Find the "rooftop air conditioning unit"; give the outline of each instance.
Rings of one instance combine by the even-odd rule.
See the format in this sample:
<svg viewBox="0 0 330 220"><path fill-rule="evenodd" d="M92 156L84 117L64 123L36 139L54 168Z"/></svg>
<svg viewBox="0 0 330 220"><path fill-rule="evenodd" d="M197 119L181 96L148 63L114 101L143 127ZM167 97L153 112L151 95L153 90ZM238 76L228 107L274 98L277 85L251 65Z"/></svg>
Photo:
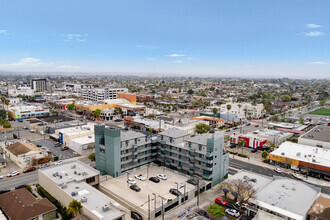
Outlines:
<svg viewBox="0 0 330 220"><path fill-rule="evenodd" d="M105 212L110 210L110 207L108 205L104 205L103 207L102 205L102 210Z"/></svg>
<svg viewBox="0 0 330 220"><path fill-rule="evenodd" d="M61 187L61 189L67 188L67 185L66 184L62 184Z"/></svg>
<svg viewBox="0 0 330 220"><path fill-rule="evenodd" d="M87 201L87 198L85 196L81 198L81 202L84 203L88 202Z"/></svg>
<svg viewBox="0 0 330 220"><path fill-rule="evenodd" d="M92 136L88 136L88 138L92 138Z"/></svg>
<svg viewBox="0 0 330 220"><path fill-rule="evenodd" d="M71 196L75 196L79 194L76 192L71 192Z"/></svg>
<svg viewBox="0 0 330 220"><path fill-rule="evenodd" d="M282 152L281 155L284 156L285 154L285 152Z"/></svg>

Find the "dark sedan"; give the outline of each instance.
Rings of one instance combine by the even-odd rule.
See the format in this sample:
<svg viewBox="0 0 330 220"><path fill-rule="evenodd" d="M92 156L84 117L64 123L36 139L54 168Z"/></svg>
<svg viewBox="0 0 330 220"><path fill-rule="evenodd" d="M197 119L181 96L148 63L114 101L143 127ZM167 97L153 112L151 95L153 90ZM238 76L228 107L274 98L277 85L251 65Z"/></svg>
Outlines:
<svg viewBox="0 0 330 220"><path fill-rule="evenodd" d="M169 190L170 193L176 196L180 196L183 194L181 192L176 189L172 188Z"/></svg>
<svg viewBox="0 0 330 220"><path fill-rule="evenodd" d="M141 188L134 184L135 185L131 185L130 188L135 191L138 192L142 189Z"/></svg>
<svg viewBox="0 0 330 220"><path fill-rule="evenodd" d="M188 178L187 183L194 185L197 185L198 184L197 180L193 179L189 179Z"/></svg>
<svg viewBox="0 0 330 220"><path fill-rule="evenodd" d="M160 182L159 178L155 177L150 177L149 180L153 182L158 183Z"/></svg>

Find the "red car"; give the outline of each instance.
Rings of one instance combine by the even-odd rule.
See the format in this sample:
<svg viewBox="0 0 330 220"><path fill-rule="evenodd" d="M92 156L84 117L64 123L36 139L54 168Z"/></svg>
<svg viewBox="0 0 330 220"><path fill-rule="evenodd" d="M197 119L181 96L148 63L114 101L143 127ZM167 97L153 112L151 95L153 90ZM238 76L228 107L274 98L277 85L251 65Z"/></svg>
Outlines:
<svg viewBox="0 0 330 220"><path fill-rule="evenodd" d="M34 167L30 167L26 169L22 172L25 173L31 172L36 170L36 168Z"/></svg>
<svg viewBox="0 0 330 220"><path fill-rule="evenodd" d="M215 203L222 205L226 205L228 203L226 202L222 199L223 198L218 197L215 199Z"/></svg>

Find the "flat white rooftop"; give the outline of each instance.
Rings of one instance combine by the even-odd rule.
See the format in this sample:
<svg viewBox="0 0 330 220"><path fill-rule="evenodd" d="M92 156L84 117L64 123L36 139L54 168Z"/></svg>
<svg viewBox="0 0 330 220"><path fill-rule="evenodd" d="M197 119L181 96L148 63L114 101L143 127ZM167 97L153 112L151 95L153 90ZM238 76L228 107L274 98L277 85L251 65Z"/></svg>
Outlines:
<svg viewBox="0 0 330 220"><path fill-rule="evenodd" d="M94 143L95 141L95 136L93 135L89 135L87 136L82 137L71 139L71 141L72 141L82 145L87 144Z"/></svg>
<svg viewBox="0 0 330 220"><path fill-rule="evenodd" d="M94 132L94 125L90 124L87 125L79 126L78 126L61 129L59 129L59 133L60 131L61 133L69 136L78 134Z"/></svg>
<svg viewBox="0 0 330 220"><path fill-rule="evenodd" d="M41 172L48 177L58 184L68 183L69 182L76 181L78 182L85 179L99 175L99 171L83 163L78 160L74 160L76 161L64 162L63 164L49 167L47 168L40 169L39 172Z"/></svg>
<svg viewBox="0 0 330 220"><path fill-rule="evenodd" d="M330 149L328 149L316 147L288 142L284 142L276 149L272 152L269 154L285 157L296 160L303 161L308 163L312 163L323 166L330 167Z"/></svg>

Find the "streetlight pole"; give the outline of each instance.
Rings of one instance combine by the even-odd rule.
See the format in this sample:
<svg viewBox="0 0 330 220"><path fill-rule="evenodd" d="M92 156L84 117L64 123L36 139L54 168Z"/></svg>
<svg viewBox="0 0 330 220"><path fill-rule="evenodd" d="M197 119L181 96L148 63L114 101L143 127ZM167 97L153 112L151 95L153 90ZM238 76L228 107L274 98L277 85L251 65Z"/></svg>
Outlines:
<svg viewBox="0 0 330 220"><path fill-rule="evenodd" d="M129 172L126 172L127 176L127 186L129 186L128 180L129 176Z"/></svg>
<svg viewBox="0 0 330 220"><path fill-rule="evenodd" d="M148 220L150 220L150 194L148 194Z"/></svg>
<svg viewBox="0 0 330 220"><path fill-rule="evenodd" d="M186 196L186 184L184 184L184 201L182 202L185 202L186 198L185 200Z"/></svg>
<svg viewBox="0 0 330 220"><path fill-rule="evenodd" d="M177 190L177 195L178 205L179 203L179 195L178 184L179 183L175 182Z"/></svg>

